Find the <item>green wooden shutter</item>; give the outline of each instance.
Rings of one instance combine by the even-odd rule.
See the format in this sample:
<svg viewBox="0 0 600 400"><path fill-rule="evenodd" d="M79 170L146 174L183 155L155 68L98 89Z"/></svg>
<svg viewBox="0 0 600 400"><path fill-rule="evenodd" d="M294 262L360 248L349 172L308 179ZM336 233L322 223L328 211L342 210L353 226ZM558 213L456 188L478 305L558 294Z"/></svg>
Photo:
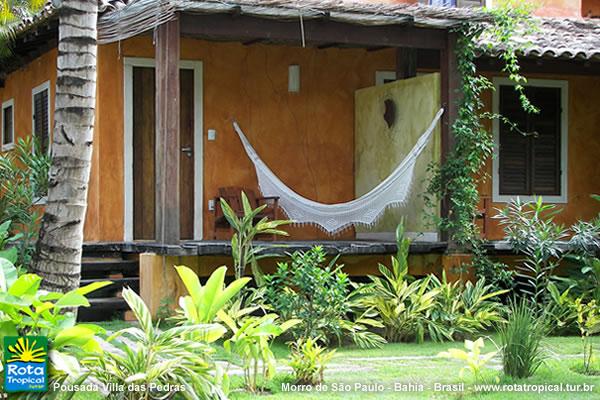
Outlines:
<svg viewBox="0 0 600 400"><path fill-rule="evenodd" d="M49 142L50 138L49 131L48 89L45 89L34 95L34 111L33 115L34 121L34 134L40 144L43 151L47 152L49 148Z"/></svg>
<svg viewBox="0 0 600 400"><path fill-rule="evenodd" d="M561 93L560 88L536 87L527 87L526 92L531 101L541 110L539 114L529 114L522 110L518 94L514 90L512 86L501 86L499 95L500 99L500 113L517 125L517 129L511 129L511 125L501 122L499 136L500 147L499 162L499 195L561 195Z"/></svg>

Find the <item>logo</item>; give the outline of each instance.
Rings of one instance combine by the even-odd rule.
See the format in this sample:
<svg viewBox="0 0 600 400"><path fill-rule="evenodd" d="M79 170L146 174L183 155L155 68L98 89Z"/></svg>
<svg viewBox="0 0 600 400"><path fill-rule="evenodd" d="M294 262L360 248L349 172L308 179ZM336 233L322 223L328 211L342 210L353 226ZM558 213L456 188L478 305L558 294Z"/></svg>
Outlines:
<svg viewBox="0 0 600 400"><path fill-rule="evenodd" d="M16 337L6 336L4 339L4 357L5 379L4 390L7 392L43 392L47 390L48 341L46 337L38 336L28 336Z"/></svg>

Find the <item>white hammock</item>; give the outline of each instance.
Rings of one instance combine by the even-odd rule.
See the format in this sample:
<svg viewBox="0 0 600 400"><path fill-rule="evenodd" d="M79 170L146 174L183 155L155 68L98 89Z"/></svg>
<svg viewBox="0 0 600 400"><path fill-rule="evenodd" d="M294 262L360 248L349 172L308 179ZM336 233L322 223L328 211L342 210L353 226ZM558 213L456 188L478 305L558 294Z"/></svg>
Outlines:
<svg viewBox="0 0 600 400"><path fill-rule="evenodd" d="M248 156L255 166L259 187L264 196L279 196L279 204L290 219L299 224L315 224L330 233L337 233L353 224L372 226L387 208L404 204L410 192L416 160L431 139L434 129L442 115L444 110L440 109L427 129L419 138L412 149L387 178L369 192L350 202L331 204L326 204L315 202L300 195L283 183L260 158L236 122L232 123Z"/></svg>

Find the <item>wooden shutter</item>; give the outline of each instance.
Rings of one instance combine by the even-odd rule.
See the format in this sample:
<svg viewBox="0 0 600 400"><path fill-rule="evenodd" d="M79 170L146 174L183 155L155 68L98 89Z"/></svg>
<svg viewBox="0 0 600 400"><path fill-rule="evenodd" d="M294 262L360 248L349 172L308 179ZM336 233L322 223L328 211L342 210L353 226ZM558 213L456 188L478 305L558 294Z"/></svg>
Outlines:
<svg viewBox="0 0 600 400"><path fill-rule="evenodd" d="M526 92L531 101L541 110L539 114L529 114L522 110L518 95L511 86L500 86L500 113L516 125L518 130L513 130L510 125L503 122L500 123L499 186L499 194L504 195L561 195L561 123L561 95L560 88L536 87L527 87Z"/></svg>
<svg viewBox="0 0 600 400"><path fill-rule="evenodd" d="M40 144L43 151L47 153L49 146L49 122L48 117L49 113L48 106L48 89L45 89L34 95L34 134Z"/></svg>
<svg viewBox="0 0 600 400"><path fill-rule="evenodd" d="M13 143L14 139L13 122L13 107L12 105L3 109L2 122L3 120L3 137L2 142L4 145L8 144Z"/></svg>

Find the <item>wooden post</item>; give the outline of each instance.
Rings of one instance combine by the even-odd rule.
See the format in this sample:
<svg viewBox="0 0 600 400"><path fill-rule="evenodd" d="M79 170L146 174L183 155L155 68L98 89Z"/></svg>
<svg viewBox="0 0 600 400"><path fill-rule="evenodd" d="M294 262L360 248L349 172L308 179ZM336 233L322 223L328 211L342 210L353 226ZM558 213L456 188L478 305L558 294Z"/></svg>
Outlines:
<svg viewBox="0 0 600 400"><path fill-rule="evenodd" d="M413 48L399 47L396 51L396 79L406 79L415 77L417 72L417 49Z"/></svg>
<svg viewBox="0 0 600 400"><path fill-rule="evenodd" d="M180 29L179 20L175 19L157 27L155 40L156 80L156 151L155 155L156 195L156 222L155 236L158 243L176 244L180 238L180 203L179 199L180 153L180 98L179 89Z"/></svg>
<svg viewBox="0 0 600 400"><path fill-rule="evenodd" d="M458 100L460 79L457 62L456 53L456 46L457 34L448 32L447 37L446 47L440 51L440 67L442 87L441 93L442 101L442 106L445 111L442 117L441 160L442 164L446 162L448 153L454 148L455 141L453 133L451 128L458 115ZM441 201L441 217L448 217L450 209L450 193ZM441 239L445 241L449 239L449 232L440 232Z"/></svg>

